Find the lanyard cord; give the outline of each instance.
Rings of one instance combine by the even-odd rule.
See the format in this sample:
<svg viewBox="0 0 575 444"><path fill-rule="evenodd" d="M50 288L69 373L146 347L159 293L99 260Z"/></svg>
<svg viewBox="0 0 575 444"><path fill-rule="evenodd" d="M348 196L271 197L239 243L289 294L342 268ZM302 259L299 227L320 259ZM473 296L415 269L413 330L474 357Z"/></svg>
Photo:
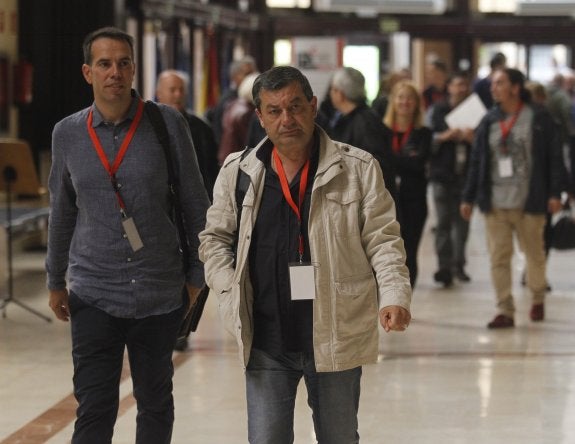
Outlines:
<svg viewBox="0 0 575 444"><path fill-rule="evenodd" d="M517 110L507 125L504 119L498 122L501 130L501 150L504 154L508 154L507 140L509 136L512 129L516 123L518 119L520 113L524 105L521 101Z"/></svg>
<svg viewBox="0 0 575 444"><path fill-rule="evenodd" d="M127 134L123 141L114 161L111 166L102 147L101 143L92 125L93 119L93 111L90 109L87 120L87 128L94 147L103 166L109 175L112 186L116 194L122 215L125 216L125 205L119 191L119 186L116 178L116 174L123 160L132 139L140 122L143 112L144 106L144 102L140 99L136 113L136 114L130 126Z"/></svg>
<svg viewBox="0 0 575 444"><path fill-rule="evenodd" d="M292 197L285 171L276 147L275 146L272 152L284 197L296 215L300 226L299 241L298 250L300 263L303 262L304 246L303 236L301 232L301 226L302 220L301 213L301 209L303 205L308 179L310 160L307 160L303 167L300 179L298 204L296 205Z"/></svg>
<svg viewBox="0 0 575 444"><path fill-rule="evenodd" d="M413 128L413 124L410 125L404 133L400 140L399 132L397 128L397 124L395 122L393 125L393 131L392 148L395 153L399 153L408 140L410 135Z"/></svg>

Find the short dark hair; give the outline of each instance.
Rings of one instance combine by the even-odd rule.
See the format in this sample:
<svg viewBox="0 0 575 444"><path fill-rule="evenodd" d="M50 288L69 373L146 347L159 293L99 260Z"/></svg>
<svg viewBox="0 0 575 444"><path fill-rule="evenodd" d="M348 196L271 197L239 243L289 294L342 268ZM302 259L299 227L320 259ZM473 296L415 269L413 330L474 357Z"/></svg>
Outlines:
<svg viewBox="0 0 575 444"><path fill-rule="evenodd" d="M446 63L443 60L439 59L433 59L429 64L438 70L444 73L446 73L448 72L448 68Z"/></svg>
<svg viewBox="0 0 575 444"><path fill-rule="evenodd" d="M519 85L520 89L520 99L527 103L531 102L531 93L527 90L525 86L526 78L522 72L517 69L511 68L500 68L499 71L505 73L509 80L512 85Z"/></svg>
<svg viewBox="0 0 575 444"><path fill-rule="evenodd" d="M468 72L459 70L451 73L449 77L447 82L448 84L452 82L453 80L461 78L467 82L470 82L470 76Z"/></svg>
<svg viewBox="0 0 575 444"><path fill-rule="evenodd" d="M498 52L491 58L490 62L490 66L492 70L499 68L501 68L505 66L507 62L506 56L502 53Z"/></svg>
<svg viewBox="0 0 575 444"><path fill-rule="evenodd" d="M92 64L92 59L91 48L94 41L100 38L109 38L114 40L125 41L129 45L132 57L133 60L134 56L134 41L132 36L125 32L115 27L103 27L92 32L85 37L83 44L83 49L84 63L88 65Z"/></svg>
<svg viewBox="0 0 575 444"><path fill-rule="evenodd" d="M289 66L279 66L270 69L264 72L257 77L252 88L252 94L256 108L260 111L261 102L260 93L262 89L266 91L276 91L281 89L293 82L299 83L306 98L311 101L314 95L308 79L296 68Z"/></svg>

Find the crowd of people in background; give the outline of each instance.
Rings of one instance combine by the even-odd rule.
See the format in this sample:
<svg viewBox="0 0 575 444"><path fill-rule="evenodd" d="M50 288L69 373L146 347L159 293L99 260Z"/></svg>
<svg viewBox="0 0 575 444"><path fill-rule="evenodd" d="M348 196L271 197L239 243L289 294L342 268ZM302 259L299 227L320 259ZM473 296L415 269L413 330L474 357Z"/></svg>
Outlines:
<svg viewBox="0 0 575 444"><path fill-rule="evenodd" d="M424 75L425 83L420 89L416 85L408 68L383 75L378 95L370 104L366 96L365 77L356 68L344 67L335 71L318 106L316 122L331 138L368 151L378 160L387 187L394 199L403 237L412 288L417 284L417 255L428 213L428 191L436 216L432 226L437 257L437 269L432 278L442 287L451 287L455 281L466 283L473 279L466 271L466 246L469 229L469 216L461 212L462 192L468 184L469 168L476 144L476 128L451 128L445 117L474 92L489 110L501 107L493 92L493 78L508 67L505 54L495 53L490 60L490 72L483 78L475 78L468 72L450 70L444 61L436 57L427 59ZM575 77L558 73L548 85L528 81L523 74L518 86L522 103L530 103L525 109L542 109L544 115L550 115L560 133L557 148L565 157L558 170L564 175L555 189L546 188L549 197L565 191L573 195L574 184L567 176L573 169L575 138ZM244 116L242 140L237 139L223 151L220 143L218 158L220 166L228 154L248 146L255 147L266 135L253 112L247 125L248 116ZM542 236L545 254L549 253L552 235L551 212L547 211ZM528 264L521 278L522 285L529 287ZM223 134L232 127L224 116ZM504 122L513 118L504 113L496 118ZM524 136L531 137L534 125L527 122L528 131ZM551 285L545 280L545 291L551 291ZM520 130L511 126L510 131L512 135ZM532 154L527 154L527 162L533 162ZM214 129L223 126L212 121ZM536 296L537 305L541 304L541 296ZM549 138L546 150L555 150L550 146Z"/></svg>
<svg viewBox="0 0 575 444"><path fill-rule="evenodd" d="M446 121L446 116L472 94L476 93L488 111L502 106L493 89L493 78L507 68L507 57L501 52L492 55L489 74L482 78L474 78L469 72L451 71L443 60L433 56L427 60L424 74L425 84L418 89L408 68L383 75L376 99L369 103L366 95L365 78L361 72L351 67L342 67L334 72L318 105L316 122L333 139L362 149L372 154L379 162L387 188L393 196L406 252L406 259L412 287L416 285L418 275L417 255L428 213L428 197L433 204L435 216L432 227L437 257L437 269L432 278L442 287L451 287L455 281L466 283L473 279L466 271L466 246L469 229L469 215L461 212L462 192L468 184L469 168L476 139L476 128L451 128ZM185 114L190 124L202 128L202 132L192 126L192 135L196 141L199 164L210 196L217 171L230 153L256 146L267 136L256 114L252 96L253 83L259 74L254 58L247 56L230 64L231 83L216 106L207 112L205 122L189 113ZM573 197L575 186L572 178L575 141L575 75L557 73L548 85L529 81L522 75L519 83L520 103L530 103L528 109L542 110L551 116L560 136L557 144L565 159L559 169L563 174L559 192L568 192ZM542 235L545 255L549 255L552 239L551 211L547 211ZM161 87L168 75L174 79L175 72L169 71L159 76L158 100L163 101ZM207 142L205 123L212 128L214 142ZM527 266L520 279L522 284L529 287ZM504 113L495 119L505 121L513 118ZM545 291L551 291L551 285L545 280ZM527 124L529 129L525 136L533 130L533 124ZM511 125L511 134L519 130ZM527 162L533 162L531 155L527 155Z"/></svg>

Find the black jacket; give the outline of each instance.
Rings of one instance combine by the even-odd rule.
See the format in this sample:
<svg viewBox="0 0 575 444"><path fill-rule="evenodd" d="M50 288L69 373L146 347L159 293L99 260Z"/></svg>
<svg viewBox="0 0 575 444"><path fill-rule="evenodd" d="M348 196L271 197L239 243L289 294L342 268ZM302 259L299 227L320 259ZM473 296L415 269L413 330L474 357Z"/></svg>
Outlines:
<svg viewBox="0 0 575 444"><path fill-rule="evenodd" d="M425 201L427 190L427 168L431 147L432 134L430 129L426 127L422 127L413 129L406 144L402 147L399 153L394 153L393 156L396 175L401 179L398 194L399 199L403 201ZM393 130L384 125L384 139L387 146L393 146Z"/></svg>
<svg viewBox="0 0 575 444"><path fill-rule="evenodd" d="M445 183L456 183L460 178L466 174L471 148L470 144L464 143L466 150L466 162L460 174L456 173L456 142L452 141L444 142L433 142L429 163L429 181ZM444 118L452 109L448 102L444 101L433 106L430 112L430 126L433 133L440 133L447 130L448 126Z"/></svg>
<svg viewBox="0 0 575 444"><path fill-rule="evenodd" d="M384 135L384 126L381 120L372 109L365 104L357 106L352 112L340 117L332 128L327 128L326 131L333 140L339 141L362 149L372 154L378 161L381 167L386 187L394 198L396 197L395 177L391 147Z"/></svg>
<svg viewBox="0 0 575 444"><path fill-rule="evenodd" d="M531 105L534 111L532 130L532 167L528 194L524 208L525 213L540 214L545 214L547 210L548 199L552 197L560 198L561 192L565 190L565 167L562 156L560 140L560 134L549 112L543 108ZM468 203L476 203L482 212L489 212L492 208L491 195L492 191L491 182L491 157L488 139L491 125L506 117L499 107L495 106L483 118L476 131L475 139L471 154L470 164L462 200Z"/></svg>
<svg viewBox="0 0 575 444"><path fill-rule="evenodd" d="M219 171L219 167L217 161L217 147L212 129L203 119L188 112L182 113L189 125L200 171L203 179L206 190L211 202L213 189Z"/></svg>

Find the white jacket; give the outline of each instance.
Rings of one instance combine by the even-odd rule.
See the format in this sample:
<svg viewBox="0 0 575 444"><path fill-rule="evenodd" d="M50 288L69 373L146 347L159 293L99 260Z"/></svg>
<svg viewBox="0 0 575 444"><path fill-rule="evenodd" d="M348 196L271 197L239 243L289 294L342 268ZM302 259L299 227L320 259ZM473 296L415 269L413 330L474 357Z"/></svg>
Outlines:
<svg viewBox="0 0 575 444"><path fill-rule="evenodd" d="M320 133L319 162L312 189L308 228L311 258L315 274L316 297L313 310L313 334L314 356L317 371L341 371L377 361L378 352L378 310L387 305L399 305L409 310L411 295L408 271L405 265L405 253L392 197L386 189L378 162L369 153L354 147L331 140L320 127L315 128ZM253 294L248 271L248 254L252 232L262 197L265 174L264 164L256 157L256 151L265 143L272 143L266 138L240 162L241 153L231 154L222 167L215 185L213 204L208 211L206 228L200 235L200 258L205 264L206 281L219 303L220 314L227 328L237 339L241 360L245 368L248 362L253 336ZM239 166L250 178L250 185L244 197L237 247L237 264L233 252L236 237L237 215L235 189Z"/></svg>

